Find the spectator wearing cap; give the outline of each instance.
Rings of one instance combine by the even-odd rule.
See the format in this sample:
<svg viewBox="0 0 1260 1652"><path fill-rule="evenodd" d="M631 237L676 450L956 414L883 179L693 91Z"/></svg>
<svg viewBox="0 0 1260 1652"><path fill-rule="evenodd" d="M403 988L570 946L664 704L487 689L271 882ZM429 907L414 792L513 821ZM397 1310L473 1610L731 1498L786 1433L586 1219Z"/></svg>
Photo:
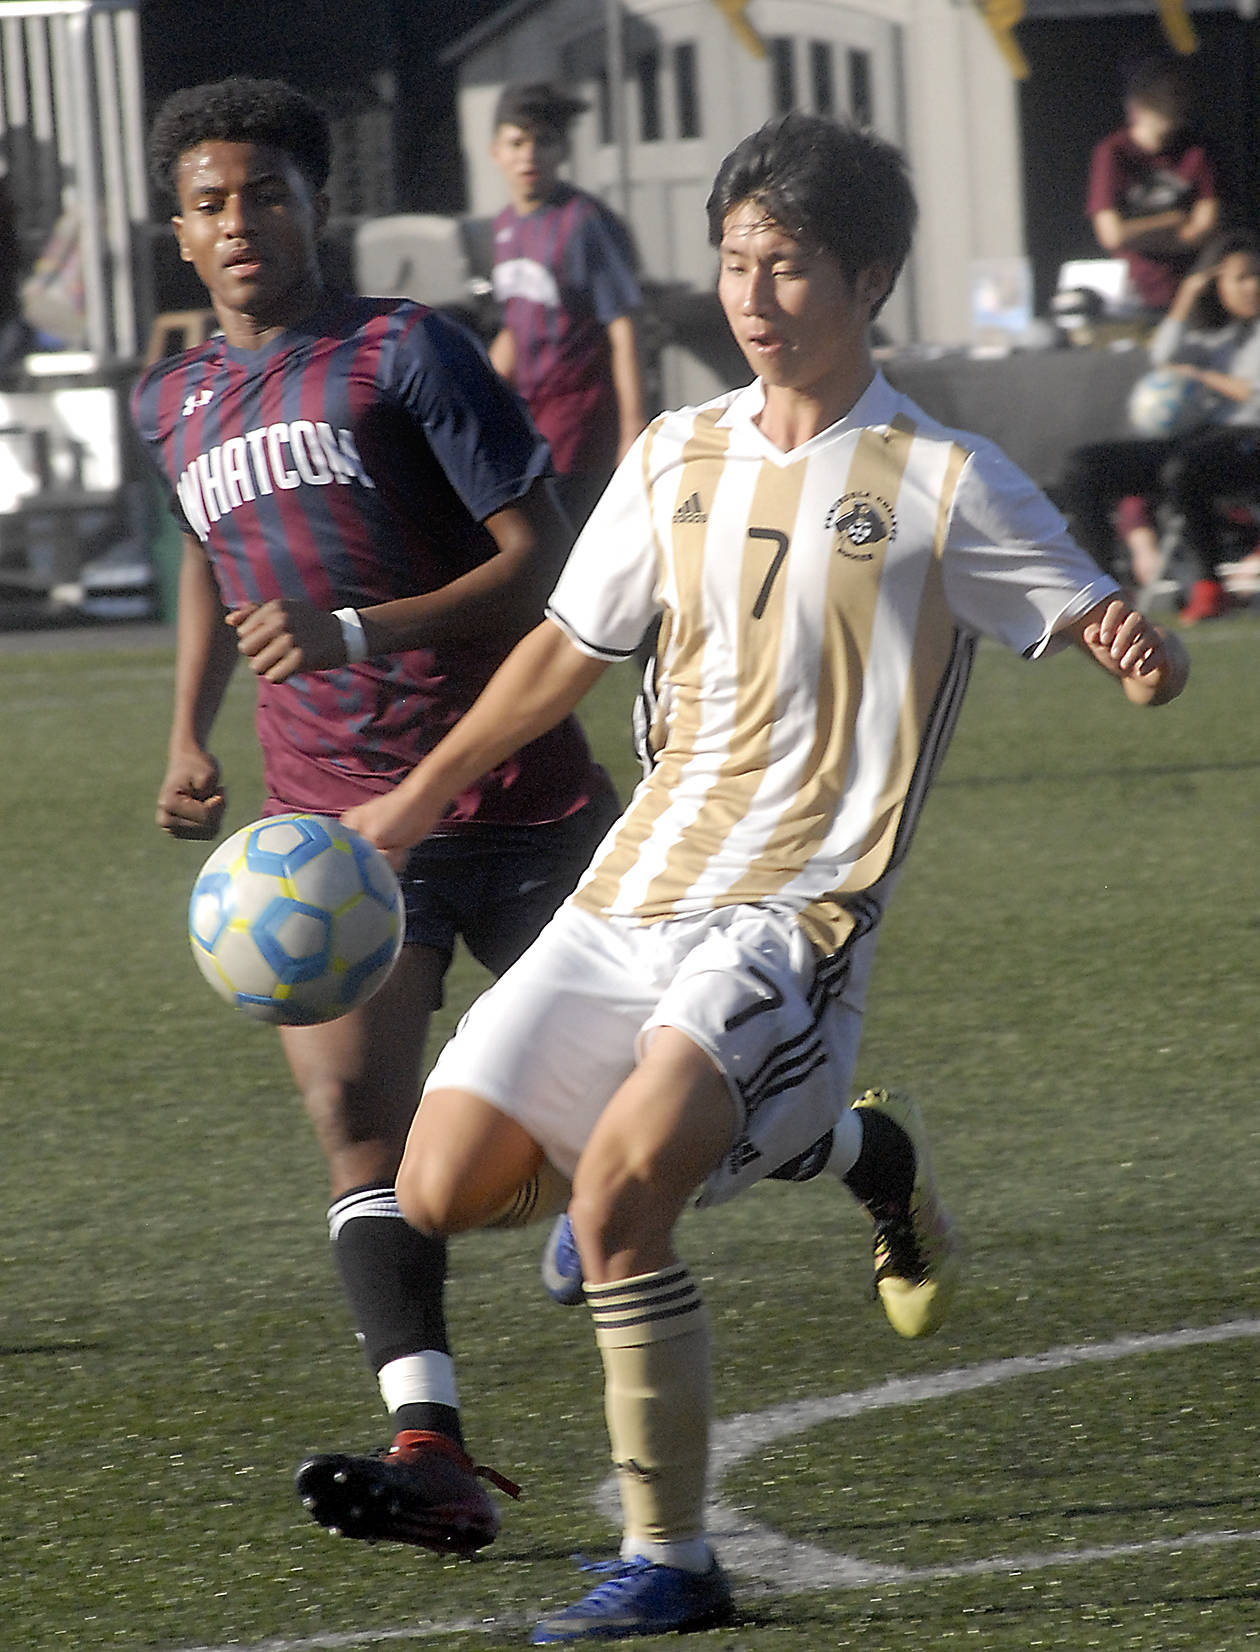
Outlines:
<svg viewBox="0 0 1260 1652"><path fill-rule="evenodd" d="M507 85L497 103L492 154L509 184L510 202L494 220L494 292L502 311L502 324L489 349L494 366L523 396L537 425L550 444L566 507L578 527L645 423L635 317L641 302L633 245L624 224L598 198L567 183L558 176L569 151L570 123L588 105L547 83Z"/></svg>

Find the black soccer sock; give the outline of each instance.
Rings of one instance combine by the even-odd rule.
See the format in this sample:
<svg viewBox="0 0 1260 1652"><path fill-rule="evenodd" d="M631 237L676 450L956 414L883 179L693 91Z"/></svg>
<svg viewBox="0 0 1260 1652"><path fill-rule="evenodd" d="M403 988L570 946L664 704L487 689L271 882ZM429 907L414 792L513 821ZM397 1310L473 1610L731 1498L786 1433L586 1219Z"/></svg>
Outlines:
<svg viewBox="0 0 1260 1652"><path fill-rule="evenodd" d="M858 1109L862 1130L862 1142L856 1161L842 1179L856 1198L876 1215L903 1209L909 1203L915 1180L915 1154L909 1136L897 1123L873 1108Z"/></svg>
<svg viewBox="0 0 1260 1652"><path fill-rule="evenodd" d="M391 1185L371 1185L351 1190L336 1200L327 1213L333 1251L367 1361L378 1378L386 1366L396 1373L414 1365L413 1379L402 1384L405 1400L390 1405L395 1431L414 1429L440 1432L462 1443L443 1304L446 1263L446 1242L420 1233L404 1220ZM426 1380L426 1370L438 1372L436 1380Z"/></svg>

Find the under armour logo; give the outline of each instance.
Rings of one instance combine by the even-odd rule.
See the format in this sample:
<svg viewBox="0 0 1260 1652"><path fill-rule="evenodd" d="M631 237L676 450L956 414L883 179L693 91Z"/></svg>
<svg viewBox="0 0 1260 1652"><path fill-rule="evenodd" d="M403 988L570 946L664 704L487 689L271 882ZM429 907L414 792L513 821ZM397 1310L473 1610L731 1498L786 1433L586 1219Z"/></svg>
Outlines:
<svg viewBox="0 0 1260 1652"><path fill-rule="evenodd" d="M205 405L212 399L213 393L211 389L207 387L198 392L188 395L185 399L182 406L182 416L188 418L196 409Z"/></svg>
<svg viewBox="0 0 1260 1652"><path fill-rule="evenodd" d="M698 492L693 492L679 507L672 518L675 523L706 523L708 519L707 514L704 510Z"/></svg>

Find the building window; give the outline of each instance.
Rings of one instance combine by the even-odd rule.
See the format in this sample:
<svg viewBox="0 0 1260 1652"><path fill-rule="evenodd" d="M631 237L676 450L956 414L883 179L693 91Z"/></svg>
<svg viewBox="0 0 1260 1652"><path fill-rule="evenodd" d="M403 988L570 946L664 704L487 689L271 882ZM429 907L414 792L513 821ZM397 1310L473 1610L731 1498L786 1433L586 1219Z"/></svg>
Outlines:
<svg viewBox="0 0 1260 1652"><path fill-rule="evenodd" d="M699 137L701 133L701 119L697 67L697 50L694 42L684 42L674 45L673 52L677 136L682 139Z"/></svg>
<svg viewBox="0 0 1260 1652"><path fill-rule="evenodd" d="M797 107L797 95L794 52L794 41L789 37L777 36L768 40L768 57L771 82L771 100L773 112L778 115L787 113Z"/></svg>
<svg viewBox="0 0 1260 1652"><path fill-rule="evenodd" d="M831 42L811 41L809 45L809 57L813 107L817 114L834 118L836 107L833 59Z"/></svg>
<svg viewBox="0 0 1260 1652"><path fill-rule="evenodd" d="M872 127L874 123L871 64L870 52L861 49L848 49L848 64L849 113L853 122L860 127Z"/></svg>
<svg viewBox="0 0 1260 1652"><path fill-rule="evenodd" d="M637 58L635 67L639 90L639 135L642 142L659 142L662 136L660 88L660 54L654 50L642 53Z"/></svg>

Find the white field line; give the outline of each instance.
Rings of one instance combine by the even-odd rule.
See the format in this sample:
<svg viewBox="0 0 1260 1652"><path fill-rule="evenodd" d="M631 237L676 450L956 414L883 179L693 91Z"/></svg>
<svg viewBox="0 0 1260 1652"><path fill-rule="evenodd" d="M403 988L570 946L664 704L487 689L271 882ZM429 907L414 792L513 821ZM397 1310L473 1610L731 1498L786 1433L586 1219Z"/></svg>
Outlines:
<svg viewBox="0 0 1260 1652"><path fill-rule="evenodd" d="M1260 1319L1247 1319L1206 1327L1058 1347L1039 1354L989 1361L919 1377L891 1379L865 1390L792 1402L717 1423L713 1430L711 1484L718 1489L725 1473L772 1442L833 1422L892 1407L920 1404L990 1387L1018 1378L1260 1335ZM1260 1532L1191 1533L1174 1541L1162 1538L1104 1548L1059 1548L1040 1554L988 1557L946 1566L913 1569L842 1554L788 1538L749 1519L747 1513L713 1497L706 1516L724 1564L743 1578L760 1581L783 1593L851 1588L977 1574L1036 1570L1159 1551L1260 1540ZM610 1476L597 1491L596 1504L615 1527L619 1522L616 1480Z"/></svg>
<svg viewBox="0 0 1260 1652"><path fill-rule="evenodd" d="M505 1639L519 1639L530 1624L530 1620L517 1616L454 1619L447 1622L423 1621L404 1627L331 1632L293 1638L279 1637L257 1642L234 1641L220 1646L204 1645L178 1648L178 1652L338 1652L338 1649L395 1643L419 1643L442 1636L465 1634L495 1635Z"/></svg>
<svg viewBox="0 0 1260 1652"><path fill-rule="evenodd" d="M1204 1327L1060 1347L1037 1354L990 1361L919 1377L891 1379L864 1390L784 1404L718 1422L713 1430L712 1481L717 1488L726 1472L773 1441L874 1410L924 1403L994 1386L1022 1377L1260 1336L1260 1319L1245 1319ZM746 1513L714 1497L706 1513L724 1565L742 1578L787 1594L997 1574L1008 1575L1146 1555L1260 1542L1260 1530L1197 1532L1117 1544L978 1558L935 1567L913 1568L888 1565L794 1541L748 1520ZM179 1652L336 1652L343 1648L425 1641L456 1634L517 1637L527 1620L514 1616L420 1622L404 1627L273 1638L261 1642L183 1647ZM594 1502L614 1528L620 1523L615 1482L610 1476L598 1489Z"/></svg>

